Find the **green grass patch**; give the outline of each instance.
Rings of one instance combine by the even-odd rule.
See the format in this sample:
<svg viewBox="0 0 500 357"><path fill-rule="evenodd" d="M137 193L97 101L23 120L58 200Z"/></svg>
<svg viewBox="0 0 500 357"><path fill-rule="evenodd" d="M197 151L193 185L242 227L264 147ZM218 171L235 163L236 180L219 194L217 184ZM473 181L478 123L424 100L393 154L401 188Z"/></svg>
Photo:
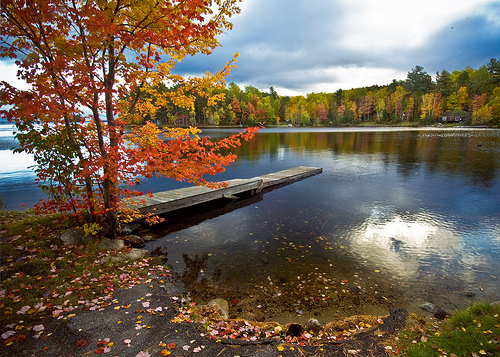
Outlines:
<svg viewBox="0 0 500 357"><path fill-rule="evenodd" d="M407 327L398 334L396 342L401 355L416 357L448 356L453 357L500 356L500 308L499 304L479 303L471 305L468 309L456 312L453 316L445 321L428 320L412 315L408 321Z"/></svg>

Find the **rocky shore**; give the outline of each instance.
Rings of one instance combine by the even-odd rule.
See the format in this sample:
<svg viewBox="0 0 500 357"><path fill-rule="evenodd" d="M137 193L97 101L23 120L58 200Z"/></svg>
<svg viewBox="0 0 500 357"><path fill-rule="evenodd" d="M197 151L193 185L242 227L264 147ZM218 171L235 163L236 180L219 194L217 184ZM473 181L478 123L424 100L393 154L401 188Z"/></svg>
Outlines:
<svg viewBox="0 0 500 357"><path fill-rule="evenodd" d="M403 327L408 313L403 309L392 308L387 316L353 315L322 324L314 317L314 310L326 304L353 304L352 297L358 299L363 293L354 289L346 282L333 282L320 275L310 278L314 280L308 285L323 288L327 285L333 288L338 283L337 293L338 299L311 299L302 305L304 318L310 316L305 323L295 321L280 323L272 320L272 316L283 310L297 307L287 305L287 301L296 301L299 296L288 296L287 290L302 290L282 280L278 289L264 289L241 301L230 301L219 297L206 302L200 297L209 298L214 292L188 292L183 278L162 265L150 265L148 277L134 281L96 300L95 304L78 307L70 312L44 319L43 328L33 328L19 341L1 351L1 356L85 356L95 354L108 354L114 356L154 356L160 355L187 356L195 353L204 356L341 356L349 355L366 356L387 356L392 352L391 335L397 329ZM85 244L86 239L82 231L70 229L61 236L62 241L69 245ZM112 259L145 260L149 253L139 248L127 249ZM132 245L131 241L102 239L97 245L102 249L119 250ZM134 237L136 246L140 246L140 241Z"/></svg>

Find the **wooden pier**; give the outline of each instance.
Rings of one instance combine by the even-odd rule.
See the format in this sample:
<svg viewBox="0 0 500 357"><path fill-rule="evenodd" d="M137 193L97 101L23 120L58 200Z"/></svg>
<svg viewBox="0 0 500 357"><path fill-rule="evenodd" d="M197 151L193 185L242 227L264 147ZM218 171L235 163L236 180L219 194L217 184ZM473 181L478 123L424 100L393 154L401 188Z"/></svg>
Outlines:
<svg viewBox="0 0 500 357"><path fill-rule="evenodd" d="M212 201L224 198L231 199L236 199L241 195L252 195L260 192L265 189L268 190L277 187L283 186L318 174L322 172L322 168L300 166L298 167L248 179L235 179L227 181L227 187L213 189L201 186L197 186L154 193L151 197L147 195L138 196L127 200L127 205L131 208L138 208L141 215L145 215L150 213L161 214Z"/></svg>

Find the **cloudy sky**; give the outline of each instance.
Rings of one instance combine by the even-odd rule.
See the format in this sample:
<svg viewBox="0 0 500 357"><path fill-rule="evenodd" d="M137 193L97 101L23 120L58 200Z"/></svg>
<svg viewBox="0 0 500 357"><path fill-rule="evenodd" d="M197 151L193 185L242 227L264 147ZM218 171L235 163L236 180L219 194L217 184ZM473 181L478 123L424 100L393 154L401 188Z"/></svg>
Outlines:
<svg viewBox="0 0 500 357"><path fill-rule="evenodd" d="M193 75L220 69L237 50L240 54L236 70L226 79L241 86L252 85L266 92L272 85L280 95L291 95L315 92L334 92L340 88L346 89L377 84L383 85L391 83L393 79L405 79L408 72L417 65L423 66L426 71L434 77L436 72L446 69L450 72L463 69L468 65L476 69L489 62L489 58L500 58L500 1L471 0L243 0L240 14L233 17L234 29L218 38L222 45L211 56L201 55L186 59L176 68L179 73Z"/></svg>
<svg viewBox="0 0 500 357"><path fill-rule="evenodd" d="M267 92L272 85L280 95L293 95L314 92L334 92L339 89L347 89L377 84L382 85L391 83L393 79L405 79L408 72L417 65L423 66L426 71L434 77L437 71L463 70L467 64L476 69L489 62L490 57L500 59L500 0L491 1L483 0L242 0L241 13L233 17L234 29L220 36L219 40L222 46L216 49L211 56L199 55L185 59L177 68L177 72L184 75L201 75L207 71L214 72L220 69L236 52L240 53L238 67L227 79L228 83L235 82L242 88L246 85L251 85ZM0 77L14 83L15 67L0 62Z"/></svg>

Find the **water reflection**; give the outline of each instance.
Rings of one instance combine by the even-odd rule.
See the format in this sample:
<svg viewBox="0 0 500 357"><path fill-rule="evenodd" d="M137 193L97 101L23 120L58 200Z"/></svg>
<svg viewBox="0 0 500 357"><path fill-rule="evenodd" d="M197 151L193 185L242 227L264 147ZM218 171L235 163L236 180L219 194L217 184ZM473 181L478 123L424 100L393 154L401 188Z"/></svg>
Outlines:
<svg viewBox="0 0 500 357"><path fill-rule="evenodd" d="M416 309L422 301L461 307L467 305L472 295L477 299L500 300L500 152L500 130L373 130L265 129L235 152L239 159L213 180L248 178L301 165L322 167L324 173L231 207L225 205L213 207L215 214L201 214L191 217L169 216L171 224L162 231L163 238L148 244L148 249L165 248L168 252L168 265L192 282L193 290L206 291L206 297L223 296L230 300L258 295L281 299L293 290L295 301L289 306L289 311L306 311L297 302L299 292L319 299L326 313L339 313L334 309L343 290L357 299L344 298L344 313L350 308L360 312L369 306L388 308L388 302ZM142 184L142 191L159 191L182 187L178 182L157 178ZM207 130L211 137L227 136L235 130ZM16 170L3 169L1 193L5 200L5 177ZM29 187L20 181L8 187ZM12 203L19 199L11 196Z"/></svg>
<svg viewBox="0 0 500 357"><path fill-rule="evenodd" d="M461 237L449 224L445 224L436 217L429 214L421 214L414 216L403 216L398 214L390 213L383 207L376 207L360 228L355 230L351 234L351 243L353 247L364 260L369 261L372 266L387 269L391 275L412 279L418 277L418 273L422 266L422 257L432 255L434 263L441 262L464 248Z"/></svg>
<svg viewBox="0 0 500 357"><path fill-rule="evenodd" d="M239 298L257 291L262 294L261 287L282 286L297 280L309 282L310 274L328 281L347 281L346 286L371 294L383 294L411 309L418 310L418 303L429 300L450 308L467 306L472 295L479 299L499 299L500 291L496 278L496 271L500 271L498 228L500 221L500 191L499 168L500 136L498 131L448 132L433 131L381 132L293 132L267 130L239 150L239 160L222 175L223 179L250 177L299 165L322 166L323 174L264 195L263 200L216 218L166 236L155 244L169 244L170 262L174 268L183 271L182 252L192 255L210 253L204 272L206 280L218 268L219 281L210 283L212 294L222 294L216 287L235 287L230 296ZM373 303L359 298L366 310L373 308ZM325 308L325 314L333 313Z"/></svg>

